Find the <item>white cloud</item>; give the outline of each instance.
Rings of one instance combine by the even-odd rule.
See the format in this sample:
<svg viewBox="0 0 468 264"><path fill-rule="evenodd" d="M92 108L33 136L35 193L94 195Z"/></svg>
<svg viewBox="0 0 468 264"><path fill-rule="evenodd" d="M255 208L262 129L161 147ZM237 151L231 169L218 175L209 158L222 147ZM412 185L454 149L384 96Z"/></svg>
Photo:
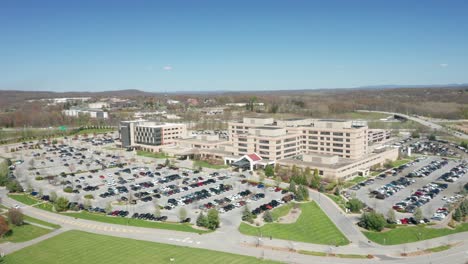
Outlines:
<svg viewBox="0 0 468 264"><path fill-rule="evenodd" d="M444 63L440 64L439 65L439 66L444 68L450 66L448 64Z"/></svg>
<svg viewBox="0 0 468 264"><path fill-rule="evenodd" d="M168 65L167 65L163 67L163 70L168 71L170 71L174 68L172 66Z"/></svg>

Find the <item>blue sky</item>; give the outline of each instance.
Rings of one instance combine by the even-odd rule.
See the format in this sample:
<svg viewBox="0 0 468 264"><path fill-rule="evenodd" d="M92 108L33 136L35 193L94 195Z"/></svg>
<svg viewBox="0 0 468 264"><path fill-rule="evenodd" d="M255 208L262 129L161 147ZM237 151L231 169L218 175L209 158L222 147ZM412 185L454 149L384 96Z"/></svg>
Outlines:
<svg viewBox="0 0 468 264"><path fill-rule="evenodd" d="M253 90L335 88L390 84L429 84L468 83L468 1L434 0L414 1L408 0L336 0L318 1L306 0L228 1L179 0L153 1L130 0L94 1L2 0L0 4L0 89L44 90L59 91L133 89L152 91Z"/></svg>

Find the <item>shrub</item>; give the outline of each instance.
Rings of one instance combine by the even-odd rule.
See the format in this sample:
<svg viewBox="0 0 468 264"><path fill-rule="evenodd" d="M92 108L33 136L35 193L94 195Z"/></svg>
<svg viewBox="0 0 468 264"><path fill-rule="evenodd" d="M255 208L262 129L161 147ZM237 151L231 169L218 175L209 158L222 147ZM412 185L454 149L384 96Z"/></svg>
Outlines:
<svg viewBox="0 0 468 264"><path fill-rule="evenodd" d="M7 188L9 192L23 192L23 189L19 182L15 180L11 181L10 181L6 184L6 188Z"/></svg>
<svg viewBox="0 0 468 264"><path fill-rule="evenodd" d="M8 210L8 219L10 223L14 225L19 226L24 224L24 218L23 214L20 209L16 209L12 208Z"/></svg>
<svg viewBox="0 0 468 264"><path fill-rule="evenodd" d="M56 200L55 205L55 207L56 211L60 212L65 211L68 209L69 200L64 197L60 197Z"/></svg>
<svg viewBox="0 0 468 264"><path fill-rule="evenodd" d="M264 170L265 174L267 177L271 177L274 176L275 173L273 165L267 165Z"/></svg>
<svg viewBox="0 0 468 264"><path fill-rule="evenodd" d="M356 198L352 198L347 202L346 206L351 212L356 213L360 212L360 211L364 206L364 205L360 200Z"/></svg>
<svg viewBox="0 0 468 264"><path fill-rule="evenodd" d="M40 181L44 179L42 176L39 176L35 177L35 180Z"/></svg>
<svg viewBox="0 0 468 264"><path fill-rule="evenodd" d="M87 194L83 196L85 197L83 198L88 199L94 199L94 196L91 194Z"/></svg>
<svg viewBox="0 0 468 264"><path fill-rule="evenodd" d="M73 192L73 188L69 186L66 187L62 190L66 193L72 193Z"/></svg>
<svg viewBox="0 0 468 264"><path fill-rule="evenodd" d="M10 229L6 220L3 216L0 216L0 237L2 237L10 231Z"/></svg>
<svg viewBox="0 0 468 264"><path fill-rule="evenodd" d="M382 231L386 224L386 221L383 215L375 212L370 212L368 213L363 213L361 217L361 219L359 223L360 226L369 230L378 231Z"/></svg>

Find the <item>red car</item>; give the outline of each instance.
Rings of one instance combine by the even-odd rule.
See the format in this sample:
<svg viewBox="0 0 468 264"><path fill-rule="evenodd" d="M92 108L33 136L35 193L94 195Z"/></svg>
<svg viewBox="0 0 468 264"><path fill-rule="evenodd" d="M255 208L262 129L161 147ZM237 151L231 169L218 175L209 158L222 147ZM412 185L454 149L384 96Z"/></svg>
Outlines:
<svg viewBox="0 0 468 264"><path fill-rule="evenodd" d="M104 179L105 177L106 176L100 175L99 178Z"/></svg>
<svg viewBox="0 0 468 264"><path fill-rule="evenodd" d="M275 192L278 192L282 190L281 188L277 187L275 188Z"/></svg>

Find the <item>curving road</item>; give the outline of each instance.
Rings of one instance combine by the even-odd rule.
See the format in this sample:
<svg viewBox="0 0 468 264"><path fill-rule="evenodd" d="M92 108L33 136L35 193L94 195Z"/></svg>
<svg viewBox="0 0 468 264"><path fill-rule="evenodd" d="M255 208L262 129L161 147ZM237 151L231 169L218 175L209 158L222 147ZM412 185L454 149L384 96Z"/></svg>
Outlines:
<svg viewBox="0 0 468 264"><path fill-rule="evenodd" d="M464 139L468 139L468 135L465 134L460 132L447 129L447 128L433 122L428 121L428 120L413 116L407 115L400 113L381 111L361 110L357 110L357 112L366 112L381 113L391 115L397 115L413 121L417 122L434 130L439 130L447 133L459 138Z"/></svg>
<svg viewBox="0 0 468 264"><path fill-rule="evenodd" d="M288 263L352 263L373 262L379 260L388 263L413 263L417 264L428 263L463 263L467 258L468 246L466 232L449 236L405 245L389 246L373 245L366 242L364 237L350 221L339 210L328 198L315 192L311 192L312 199L316 200L326 212L336 211L329 216L353 243L347 246L335 247L288 241L276 239L260 238L242 235L237 230L238 220L232 218L232 224L223 226L216 232L204 235L166 230L117 225L84 220L49 212L26 205L22 206L23 213L42 220L61 225L62 228L47 235L28 242L15 244L11 243L2 246L2 250L8 254L15 251L67 230L78 230L100 234L176 245L207 249L276 260ZM316 251L347 254L373 254L376 258L369 260L364 260L317 257L293 253L288 249ZM407 258L398 257L404 252L412 252L417 250L457 242L461 244L447 251L433 254ZM0 195L4 205L11 206L19 203L7 197L5 189L0 189Z"/></svg>

